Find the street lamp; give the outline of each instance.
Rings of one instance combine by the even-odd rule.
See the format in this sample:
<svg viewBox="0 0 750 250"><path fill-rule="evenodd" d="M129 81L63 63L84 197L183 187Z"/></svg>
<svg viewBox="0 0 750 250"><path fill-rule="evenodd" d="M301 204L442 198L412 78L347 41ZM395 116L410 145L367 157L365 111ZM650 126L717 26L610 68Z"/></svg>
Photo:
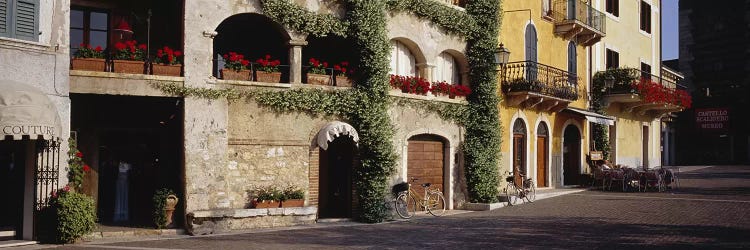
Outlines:
<svg viewBox="0 0 750 250"><path fill-rule="evenodd" d="M500 43L494 54L495 64L499 66L507 64L509 59L510 51L506 49L502 43Z"/></svg>
<svg viewBox="0 0 750 250"><path fill-rule="evenodd" d="M609 89L613 88L615 80L614 76L610 75L605 76L604 85L601 91L604 92Z"/></svg>

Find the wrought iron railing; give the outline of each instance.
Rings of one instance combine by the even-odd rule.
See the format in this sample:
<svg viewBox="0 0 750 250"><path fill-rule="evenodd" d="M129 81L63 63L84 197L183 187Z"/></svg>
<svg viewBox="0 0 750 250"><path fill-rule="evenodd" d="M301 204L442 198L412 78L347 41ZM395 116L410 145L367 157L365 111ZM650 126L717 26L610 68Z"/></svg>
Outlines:
<svg viewBox="0 0 750 250"><path fill-rule="evenodd" d="M559 0L554 3L553 10L553 18L556 23L574 21L578 21L602 33L606 33L606 15L602 12L596 9L586 2L581 0Z"/></svg>
<svg viewBox="0 0 750 250"><path fill-rule="evenodd" d="M36 210L39 211L48 206L52 192L57 190L58 186L60 162L60 156L61 140L57 139L50 140L37 140L35 159L36 164L34 181L35 189L35 196L34 205Z"/></svg>
<svg viewBox="0 0 750 250"><path fill-rule="evenodd" d="M518 92L523 91L534 92L555 97L574 101L580 97L578 93L578 86L580 82L580 78L576 75L564 70L531 61L523 61L521 62L512 62L503 66L502 83L502 88L505 93Z"/></svg>
<svg viewBox="0 0 750 250"><path fill-rule="evenodd" d="M680 84L677 80L679 78L665 75L661 76L654 75L649 72L631 68L626 68L622 69L617 69L631 76L629 79L636 80L633 82L629 82L618 79L614 79L613 85L604 91L608 94L622 94L635 93L636 91L634 84L645 81L649 81L660 85L668 89L687 90L686 86Z"/></svg>

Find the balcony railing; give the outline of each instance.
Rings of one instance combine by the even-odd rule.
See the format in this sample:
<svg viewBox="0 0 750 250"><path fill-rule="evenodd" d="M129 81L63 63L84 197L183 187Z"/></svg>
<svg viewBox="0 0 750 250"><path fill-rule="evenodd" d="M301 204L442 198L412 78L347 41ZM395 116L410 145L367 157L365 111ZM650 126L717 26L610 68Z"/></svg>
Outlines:
<svg viewBox="0 0 750 250"><path fill-rule="evenodd" d="M685 86L680 84L676 81L680 78L676 76L664 75L661 77L654 75L649 72L642 71L635 69L624 69L629 71L629 73L637 79L644 80L648 80L654 83L656 83L668 89L675 90L686 90ZM607 94L626 94L635 93L635 90L631 82L616 82L611 88L607 90ZM663 74L667 72L662 71Z"/></svg>
<svg viewBox="0 0 750 250"><path fill-rule="evenodd" d="M574 101L579 98L578 91L578 87L580 80L578 76L567 71L532 61L510 62L504 66L502 80L502 89L506 94L516 92L529 92L545 96L557 98L568 101Z"/></svg>
<svg viewBox="0 0 750 250"><path fill-rule="evenodd" d="M619 104L620 111L626 113L634 113L638 115L647 115L655 117L671 112L680 111L692 105L692 99L685 87L676 81L680 78L667 76L661 77L636 69L616 69L622 73L629 76L620 80L616 79L612 86L604 90L604 107L607 108L612 104Z"/></svg>
<svg viewBox="0 0 750 250"><path fill-rule="evenodd" d="M553 10L553 16L556 26L555 32L559 35L563 35L570 38L580 36L577 40L581 41L585 45L591 45L599 41L606 33L606 15L592 7L590 4L580 0L559 0L554 3Z"/></svg>

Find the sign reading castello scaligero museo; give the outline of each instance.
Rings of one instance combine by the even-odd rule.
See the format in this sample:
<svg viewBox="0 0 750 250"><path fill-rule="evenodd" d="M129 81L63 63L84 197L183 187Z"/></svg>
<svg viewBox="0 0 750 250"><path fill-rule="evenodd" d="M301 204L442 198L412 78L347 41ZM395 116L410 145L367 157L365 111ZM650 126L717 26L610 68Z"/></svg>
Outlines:
<svg viewBox="0 0 750 250"><path fill-rule="evenodd" d="M727 108L707 108L705 109L696 109L695 114L697 127L701 129L713 130L717 130L728 129L729 121L729 114Z"/></svg>

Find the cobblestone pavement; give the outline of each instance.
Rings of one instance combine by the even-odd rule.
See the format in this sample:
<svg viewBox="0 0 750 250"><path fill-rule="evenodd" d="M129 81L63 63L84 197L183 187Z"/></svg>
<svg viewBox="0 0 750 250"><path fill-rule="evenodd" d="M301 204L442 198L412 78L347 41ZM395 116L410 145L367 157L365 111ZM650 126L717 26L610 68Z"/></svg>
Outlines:
<svg viewBox="0 0 750 250"><path fill-rule="evenodd" d="M461 249L536 248L552 249L635 248L750 248L750 166L719 166L681 173L681 188L662 193L634 193L587 191L538 201L534 203L488 211L458 214L439 218L428 218L371 225L353 224L316 228L202 237L186 237L179 239L65 246L59 249L87 249L94 248L117 249L302 249L380 248L431 249Z"/></svg>

